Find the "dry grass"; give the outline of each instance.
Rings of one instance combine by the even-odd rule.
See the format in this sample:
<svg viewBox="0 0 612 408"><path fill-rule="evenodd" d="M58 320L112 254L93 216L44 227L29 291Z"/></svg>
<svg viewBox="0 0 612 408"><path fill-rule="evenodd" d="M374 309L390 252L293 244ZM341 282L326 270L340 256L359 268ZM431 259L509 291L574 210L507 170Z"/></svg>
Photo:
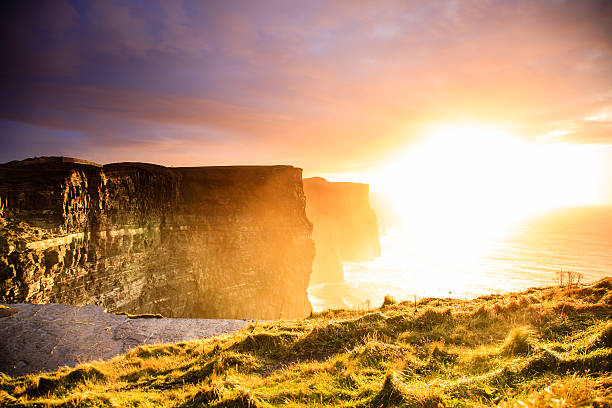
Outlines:
<svg viewBox="0 0 612 408"><path fill-rule="evenodd" d="M542 407L612 407L612 333L611 308L605 301L612 292L612 278L594 284L568 288L545 288L504 296L488 296L468 301L441 299L424 299L419 302L386 303L382 308L371 311L330 310L302 320L254 324L233 335L168 345L143 346L110 361L92 363L51 373L14 378L0 375L0 407L266 407L278 405L320 407L461 407L465 406Z"/></svg>
<svg viewBox="0 0 612 408"><path fill-rule="evenodd" d="M389 295L385 295L384 299L383 300L382 307L389 306L396 304L397 302L393 296Z"/></svg>
<svg viewBox="0 0 612 408"><path fill-rule="evenodd" d="M0 318L12 316L12 315L17 313L18 312L16 309L8 307L9 306L0 305Z"/></svg>
<svg viewBox="0 0 612 408"><path fill-rule="evenodd" d="M501 348L502 352L507 355L527 355L535 349L533 340L532 339L532 331L526 327L515 327L509 333Z"/></svg>

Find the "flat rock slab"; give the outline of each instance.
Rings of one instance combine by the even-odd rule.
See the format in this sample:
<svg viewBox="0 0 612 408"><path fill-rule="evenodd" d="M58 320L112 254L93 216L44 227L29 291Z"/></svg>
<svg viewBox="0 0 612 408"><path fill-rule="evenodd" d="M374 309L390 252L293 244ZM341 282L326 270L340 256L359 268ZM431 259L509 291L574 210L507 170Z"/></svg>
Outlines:
<svg viewBox="0 0 612 408"><path fill-rule="evenodd" d="M235 332L249 325L250 320L162 318L158 319L138 318L130 318L126 316L106 313L102 307L90 305L82 307L62 304L11 304L7 305L18 312L6 317L0 317L0 371L12 376L16 376L45 371L52 371L62 366L73 366L84 362L108 359L124 353L139 345L177 342Z"/></svg>

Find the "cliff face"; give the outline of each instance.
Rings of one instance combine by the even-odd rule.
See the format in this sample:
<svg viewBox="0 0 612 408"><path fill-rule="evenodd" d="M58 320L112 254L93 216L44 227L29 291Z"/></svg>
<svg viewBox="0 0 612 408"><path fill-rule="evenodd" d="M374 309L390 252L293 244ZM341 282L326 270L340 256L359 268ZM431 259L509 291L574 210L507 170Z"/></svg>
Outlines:
<svg viewBox="0 0 612 408"><path fill-rule="evenodd" d="M0 302L60 303L101 305L112 311L127 311L133 313L158 313L171 317L244 318L270 319L304 317L310 312L306 289L308 285L314 251L311 235L312 226L306 217L300 170L289 166L258 166L173 168L137 163L120 163L101 166L63 158L46 158L28 161L0 165L0 223L5 225L0 231Z"/></svg>
<svg viewBox="0 0 612 408"><path fill-rule="evenodd" d="M306 210L308 218L314 223L313 238L316 248L311 279L311 283L338 281L343 281L342 261L355 262L365 262L380 256L379 232L376 215L369 202L369 188L367 184L339 182L329 182L322 178L315 177L302 180L307 201Z"/></svg>

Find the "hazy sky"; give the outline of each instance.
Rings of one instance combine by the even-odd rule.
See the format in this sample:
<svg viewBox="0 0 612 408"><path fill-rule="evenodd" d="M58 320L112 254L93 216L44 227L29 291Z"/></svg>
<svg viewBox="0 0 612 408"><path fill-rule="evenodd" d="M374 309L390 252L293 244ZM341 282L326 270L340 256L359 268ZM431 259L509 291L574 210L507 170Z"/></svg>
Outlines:
<svg viewBox="0 0 612 408"><path fill-rule="evenodd" d="M502 127L527 140L612 145L612 1L328 1L84 1L2 2L2 34L0 162L39 155L69 155L100 162L145 161L169 165L252 164L286 163L304 167L308 173L354 172L377 163L391 153L408 145L426 124L469 120Z"/></svg>

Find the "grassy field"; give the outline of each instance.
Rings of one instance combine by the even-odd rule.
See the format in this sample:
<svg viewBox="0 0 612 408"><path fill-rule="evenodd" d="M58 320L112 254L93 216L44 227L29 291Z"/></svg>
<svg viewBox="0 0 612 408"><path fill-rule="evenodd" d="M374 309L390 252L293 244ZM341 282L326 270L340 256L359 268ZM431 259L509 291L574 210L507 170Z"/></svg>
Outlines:
<svg viewBox="0 0 612 408"><path fill-rule="evenodd" d="M612 407L612 277L590 285L577 287L532 289L522 293L485 296L474 300L424 299L417 303L396 303L387 298L383 307L368 311L329 310L302 320L254 324L236 334L203 340L156 346L143 346L113 360L88 364L51 373L14 378L0 376L0 405L8 407L158 407L265 407L269 406L418 407L492 406L513 407Z"/></svg>

